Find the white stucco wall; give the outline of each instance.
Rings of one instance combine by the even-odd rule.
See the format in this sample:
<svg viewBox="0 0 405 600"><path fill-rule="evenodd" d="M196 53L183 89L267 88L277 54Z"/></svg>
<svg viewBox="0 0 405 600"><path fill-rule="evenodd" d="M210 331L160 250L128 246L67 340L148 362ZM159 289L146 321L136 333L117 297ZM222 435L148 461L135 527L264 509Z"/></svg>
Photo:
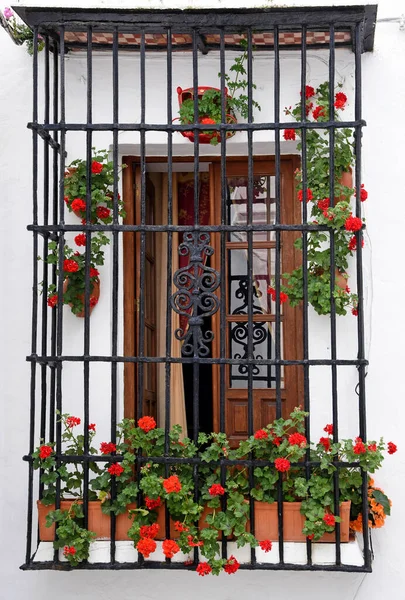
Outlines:
<svg viewBox="0 0 405 600"><path fill-rule="evenodd" d="M403 174L402 143L405 126L399 123L405 99L405 80L403 73L405 34L397 24L378 23L374 53L363 55L363 114L369 125L364 131L363 178L370 195L365 206L368 230L365 253L367 351L371 362L367 382L369 438L381 435L398 443L401 452L387 460L377 480L393 500L393 513L385 528L372 534L375 553L374 571L372 575L328 573L239 572L235 577L197 578L193 573L129 572L24 573L17 570L24 557L27 468L20 458L28 448L29 367L24 358L30 351L32 240L25 227L31 220L31 134L25 127L31 116L31 83L32 59L0 30L0 96L2 213L1 228L3 294L0 312L2 339L0 361L2 372L2 429L0 453L2 472L2 547L0 599L13 600L78 597L85 600L118 598L127 599L187 598L191 592L196 599L243 599L253 595L310 598L373 600L388 595L396 600L405 599L405 579L402 567L404 551L404 529L400 515L401 496L405 491L402 422L405 415L402 370L405 357L402 340L404 328L401 227L405 222L405 209L401 200ZM147 122L165 121L165 58L154 55L147 61ZM120 121L136 121L139 102L138 65L133 56L122 56L120 63ZM111 60L105 55L94 58L94 122L110 121L112 112L111 84ZM67 89L67 121L83 122L86 106L78 100L85 92L85 60L78 56L66 59ZM98 353L110 353L110 306L107 290L112 268L108 259L101 275L105 292L91 318L92 342ZM100 439L108 438L109 369L93 366L92 375L91 420L97 420ZM86 1L81 6L212 7L274 5L270 2L175 0L101 2ZM342 436L357 433L348 419L349 410L356 412L355 370L338 370ZM295 101L299 82L299 58L290 52L282 55L282 107ZM65 409L75 413L81 411L82 367L76 365L64 367L64 387ZM329 377L311 373L312 407L318 416L313 432L330 419L330 399L325 397ZM263 119L272 113L269 57L257 57L254 66ZM328 350L329 322L311 314L311 357L323 357ZM76 354L83 343L83 325L64 308L65 354ZM338 319L339 353L342 358L352 357L355 350L353 316ZM337 78L343 81L347 95L352 98L353 76L353 56L348 50L337 51ZM308 80L315 85L327 78L326 53L310 52L308 58ZM191 83L191 69L187 55L175 55L173 83L185 87ZM217 82L218 56L212 54L200 58L200 78L212 86ZM84 134L67 135L68 162L84 153ZM379 8L379 17L398 17L402 9L400 1L385 0ZM119 135L123 154L136 149L137 137L129 133ZM229 152L244 153L242 133L229 141ZM108 147L112 141L108 134L95 134L93 144L99 148ZM157 153L164 140L158 133L147 137ZM192 152L192 144L181 144L178 134L178 153ZM44 0L30 3L51 6L59 3ZM326 2L322 4L354 4L354 2ZM284 5L312 4L296 1ZM177 109L175 94L173 107L174 115ZM155 93L163 85L163 95ZM261 133L257 140L267 141ZM63 5L76 5L71 0Z"/></svg>

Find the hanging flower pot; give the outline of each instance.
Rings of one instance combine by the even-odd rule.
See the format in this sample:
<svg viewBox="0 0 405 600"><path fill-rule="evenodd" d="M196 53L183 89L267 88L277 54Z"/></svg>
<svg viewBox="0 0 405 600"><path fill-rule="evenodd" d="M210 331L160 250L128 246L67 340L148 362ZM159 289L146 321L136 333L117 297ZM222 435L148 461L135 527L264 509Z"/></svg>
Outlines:
<svg viewBox="0 0 405 600"><path fill-rule="evenodd" d="M94 308L97 304L99 300L100 294L100 281L98 277L96 277L91 279L90 283L91 287L90 286L89 309L89 314L91 314ZM85 316L85 310L84 306L85 298L85 293L79 293L75 295L75 300L68 303L72 310L72 311L77 317L82 318ZM63 288L64 298L65 294L69 292L69 278L66 278L64 282Z"/></svg>

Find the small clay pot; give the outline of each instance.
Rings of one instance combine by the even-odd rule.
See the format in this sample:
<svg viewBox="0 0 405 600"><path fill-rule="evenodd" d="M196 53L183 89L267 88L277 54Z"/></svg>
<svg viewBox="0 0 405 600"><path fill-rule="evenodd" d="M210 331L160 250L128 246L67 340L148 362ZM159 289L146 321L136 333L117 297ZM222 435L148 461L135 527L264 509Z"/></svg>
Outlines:
<svg viewBox="0 0 405 600"><path fill-rule="evenodd" d="M100 281L98 277L97 277L91 282L93 286L90 293L90 299L94 298L98 301L93 305L95 306L90 305L89 310L89 314L91 314L94 308L97 304L100 296ZM84 301L85 303L85 293L77 295L78 299L83 303L83 310L75 315L80 318L84 318L85 314ZM64 282L63 289L64 294L68 287L68 283L69 279L67 277ZM69 303L69 306L72 307L72 303Z"/></svg>

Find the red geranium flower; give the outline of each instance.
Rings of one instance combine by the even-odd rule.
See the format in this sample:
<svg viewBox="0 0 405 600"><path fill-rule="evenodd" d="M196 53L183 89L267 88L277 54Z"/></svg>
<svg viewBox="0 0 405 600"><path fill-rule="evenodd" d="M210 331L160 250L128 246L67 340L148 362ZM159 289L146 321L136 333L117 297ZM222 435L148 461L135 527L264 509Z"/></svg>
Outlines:
<svg viewBox="0 0 405 600"><path fill-rule="evenodd" d="M42 445L44 446L40 446L39 456L41 459L45 459L49 457L52 453L53 452L53 448L47 445Z"/></svg>
<svg viewBox="0 0 405 600"><path fill-rule="evenodd" d="M189 528L179 521L177 521L174 523L174 527L176 531L181 532L185 532L189 531Z"/></svg>
<svg viewBox="0 0 405 600"><path fill-rule="evenodd" d="M86 234L82 233L83 234L78 234L74 239L76 245L81 246L85 246L86 244Z"/></svg>
<svg viewBox="0 0 405 600"><path fill-rule="evenodd" d="M173 475L163 481L163 486L165 489L167 493L175 493L179 492L182 488L181 482L180 481L177 475Z"/></svg>
<svg viewBox="0 0 405 600"><path fill-rule="evenodd" d="M285 129L283 135L284 139L287 140L293 140L293 142L296 138L296 133L295 129Z"/></svg>
<svg viewBox="0 0 405 600"><path fill-rule="evenodd" d="M267 552L271 551L272 547L272 543L270 540L266 539L259 542L259 545L261 549L265 552Z"/></svg>
<svg viewBox="0 0 405 600"><path fill-rule="evenodd" d="M305 93L306 99L308 99L315 95L315 89L311 86L307 85L305 89ZM300 90L300 95L302 95L301 92Z"/></svg>
<svg viewBox="0 0 405 600"><path fill-rule="evenodd" d="M271 297L272 301L276 302L276 291L273 287L269 286L267 292ZM279 294L280 300L280 304L282 304L288 300L288 295L285 293L280 291L280 296Z"/></svg>
<svg viewBox="0 0 405 600"><path fill-rule="evenodd" d="M144 525L140 527L140 532L139 532L141 537L144 538L154 539L157 535L159 531L160 527L158 523L154 523L150 525Z"/></svg>
<svg viewBox="0 0 405 600"><path fill-rule="evenodd" d="M348 246L349 250L351 251L355 251L357 247L357 241L355 236L353 236L350 240Z"/></svg>
<svg viewBox="0 0 405 600"><path fill-rule="evenodd" d="M256 431L254 435L254 438L259 440L264 439L268 439L268 433L263 429L259 429L261 430Z"/></svg>
<svg viewBox="0 0 405 600"><path fill-rule="evenodd" d="M313 199L313 195L312 190L308 188L306 194L306 200L307 202ZM299 201L303 202L303 190L299 190L297 196Z"/></svg>
<svg viewBox="0 0 405 600"><path fill-rule="evenodd" d="M347 100L347 96L342 92L338 92L335 96L335 101L334 105L336 109L343 109Z"/></svg>
<svg viewBox="0 0 405 600"><path fill-rule="evenodd" d="M98 302L98 298L97 298L93 296L91 296L89 301L90 303L90 307L94 307Z"/></svg>
<svg viewBox="0 0 405 600"><path fill-rule="evenodd" d="M329 526L333 527L335 524L335 517L334 515L329 513L325 513L323 520L327 526Z"/></svg>
<svg viewBox="0 0 405 600"><path fill-rule="evenodd" d="M313 540L314 538L314 534L311 534L306 537L310 540Z"/></svg>
<svg viewBox="0 0 405 600"><path fill-rule="evenodd" d="M74 546L69 546L65 545L64 548L63 555L65 556L72 555L76 554L76 550Z"/></svg>
<svg viewBox="0 0 405 600"><path fill-rule="evenodd" d="M345 229L348 231L359 231L362 227L363 224L361 219L358 217L349 216L346 220L345 223Z"/></svg>
<svg viewBox="0 0 405 600"><path fill-rule="evenodd" d="M320 200L318 201L317 206L320 210L325 211L329 208L330 204L330 202L329 198L324 198L326 199Z"/></svg>
<svg viewBox="0 0 405 600"><path fill-rule="evenodd" d="M194 536L191 535L187 536L187 539L189 547L200 547L204 545L204 542L202 541L195 542L193 541L193 537Z"/></svg>
<svg viewBox="0 0 405 600"><path fill-rule="evenodd" d="M324 431L328 433L329 435L333 435L333 424L327 424L324 429Z"/></svg>
<svg viewBox="0 0 405 600"><path fill-rule="evenodd" d="M65 259L63 265L63 269L65 272L69 272L73 273L78 271L79 270L79 266L77 262L75 260L69 259Z"/></svg>
<svg viewBox="0 0 405 600"><path fill-rule="evenodd" d="M369 444L368 446L368 450L372 452L376 452L377 451L377 447L376 443L372 443L374 444Z"/></svg>
<svg viewBox="0 0 405 600"><path fill-rule="evenodd" d="M90 267L90 271L89 272L90 278L97 277L99 276L99 272L96 268L92 267Z"/></svg>
<svg viewBox="0 0 405 600"><path fill-rule="evenodd" d="M108 471L111 475L119 477L117 476L119 476L123 473L124 469L119 463L113 463L108 467Z"/></svg>
<svg viewBox="0 0 405 600"><path fill-rule="evenodd" d="M168 539L167 539L163 541L162 547L163 553L164 553L166 557L171 559L174 555L175 554L180 551L180 548L176 542L172 540Z"/></svg>
<svg viewBox="0 0 405 600"><path fill-rule="evenodd" d="M239 568L240 564L237 560L233 555L231 555L224 565L224 571L228 574L232 574L236 572Z"/></svg>
<svg viewBox="0 0 405 600"><path fill-rule="evenodd" d="M220 496L225 494L225 489L219 484L213 484L209 489L208 491L211 496Z"/></svg>
<svg viewBox="0 0 405 600"><path fill-rule="evenodd" d="M148 432L156 427L156 422L154 418L149 416L141 417L138 421L138 427L144 431L145 433L149 433Z"/></svg>
<svg viewBox="0 0 405 600"><path fill-rule="evenodd" d="M77 198L72 201L71 206L72 211L77 212L85 212L86 210L86 204L84 200L80 198Z"/></svg>
<svg viewBox="0 0 405 600"><path fill-rule="evenodd" d="M356 438L356 443L354 447L353 448L353 452L356 454L362 454L366 452L366 448L361 438Z"/></svg>
<svg viewBox="0 0 405 600"><path fill-rule="evenodd" d="M282 439L281 437L275 437L273 440L273 444L277 446L277 447L280 446Z"/></svg>
<svg viewBox="0 0 405 600"><path fill-rule="evenodd" d="M103 168L103 164L96 161L93 161L92 163L91 170L93 174L99 174L102 172Z"/></svg>
<svg viewBox="0 0 405 600"><path fill-rule="evenodd" d="M284 458L277 458L274 462L275 469L281 472L287 472L290 468L290 464L291 464L289 460Z"/></svg>
<svg viewBox="0 0 405 600"><path fill-rule="evenodd" d="M96 431L96 424L94 423L92 423L88 425L88 430L91 431Z"/></svg>
<svg viewBox="0 0 405 600"><path fill-rule="evenodd" d="M108 455L106 454L111 454L112 452L116 452L116 444L111 442L107 443L108 442L102 442L100 446L100 450L101 454Z"/></svg>
<svg viewBox="0 0 405 600"><path fill-rule="evenodd" d="M360 196L360 200L363 202L364 201L368 198L368 193L364 188L364 184L361 184Z"/></svg>
<svg viewBox="0 0 405 600"><path fill-rule="evenodd" d="M297 445L304 448L307 443L307 440L305 436L299 433L294 433L289 436L288 440L290 445Z"/></svg>
<svg viewBox="0 0 405 600"><path fill-rule="evenodd" d="M201 562L197 567L196 572L197 570L198 575L203 576L210 574L212 571L212 569L210 565L206 562Z"/></svg>
<svg viewBox="0 0 405 600"><path fill-rule="evenodd" d="M331 446L331 442L329 438L323 437L321 437L318 443L323 445L326 452L330 451Z"/></svg>
<svg viewBox="0 0 405 600"><path fill-rule="evenodd" d="M56 294L49 297L47 303L49 307L53 308L57 305L58 301L58 295Z"/></svg>
<svg viewBox="0 0 405 600"><path fill-rule="evenodd" d="M358 309L356 308L352 308L352 313L354 316L358 316Z"/></svg>
<svg viewBox="0 0 405 600"><path fill-rule="evenodd" d="M156 542L152 539L148 538L141 538L138 543L136 547L139 553L140 553L146 558L148 558L150 554L154 552L155 551L157 546Z"/></svg>
<svg viewBox="0 0 405 600"><path fill-rule="evenodd" d="M325 114L324 107L320 106L316 106L314 110L313 111L313 118L317 121L319 117L323 117L327 116Z"/></svg>
<svg viewBox="0 0 405 600"><path fill-rule="evenodd" d="M145 503L146 507L150 510L153 510L161 506L161 499L159 496L157 499L153 499L146 496L145 499Z"/></svg>
<svg viewBox="0 0 405 600"><path fill-rule="evenodd" d="M388 453L390 454L394 454L397 450L397 445L392 442L388 442L387 447Z"/></svg>
<svg viewBox="0 0 405 600"><path fill-rule="evenodd" d="M110 215L110 209L102 206L98 206L96 209L96 214L99 219L107 219Z"/></svg>
<svg viewBox="0 0 405 600"><path fill-rule="evenodd" d="M71 416L66 419L66 423L67 427L72 428L75 426L80 425L81 421L81 419L77 417Z"/></svg>

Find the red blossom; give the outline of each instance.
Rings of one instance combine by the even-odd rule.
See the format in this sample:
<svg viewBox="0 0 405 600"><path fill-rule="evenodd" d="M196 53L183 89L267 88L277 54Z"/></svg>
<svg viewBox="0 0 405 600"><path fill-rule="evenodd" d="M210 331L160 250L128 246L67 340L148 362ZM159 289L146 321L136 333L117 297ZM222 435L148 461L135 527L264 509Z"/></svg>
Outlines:
<svg viewBox="0 0 405 600"><path fill-rule="evenodd" d="M148 432L156 427L156 422L154 418L149 416L144 416L138 420L138 427L144 431L145 433L149 433Z"/></svg>
<svg viewBox="0 0 405 600"><path fill-rule="evenodd" d="M111 442L107 443L108 442L101 442L100 449L101 454L105 455L110 454L114 452L116 452L116 444Z"/></svg>
<svg viewBox="0 0 405 600"><path fill-rule="evenodd" d="M320 210L325 211L329 208L330 204L330 202L329 198L324 198L326 199L320 200L318 201L317 206Z"/></svg>
<svg viewBox="0 0 405 600"><path fill-rule="evenodd" d="M353 316L358 316L358 309L354 307L353 306L351 313L352 311Z"/></svg>
<svg viewBox="0 0 405 600"><path fill-rule="evenodd" d="M364 184L361 184L360 197L360 199L363 203L368 197L368 193L364 188Z"/></svg>
<svg viewBox="0 0 405 600"><path fill-rule="evenodd" d="M362 438L356 438L356 443L354 447L353 448L353 452L358 455L360 454L364 454L366 452L366 448L365 445L361 439Z"/></svg>
<svg viewBox="0 0 405 600"><path fill-rule="evenodd" d="M334 515L329 513L325 513L323 520L327 526L333 527L335 524L335 517Z"/></svg>
<svg viewBox="0 0 405 600"><path fill-rule="evenodd" d="M174 523L174 527L176 531L181 532L185 532L189 531L189 528L179 521L177 521Z"/></svg>
<svg viewBox="0 0 405 600"><path fill-rule="evenodd" d="M397 450L397 445L392 442L388 442L387 447L388 454L394 454Z"/></svg>
<svg viewBox="0 0 405 600"><path fill-rule="evenodd" d="M275 468L280 472L287 472L290 468L291 464L289 460L284 458L279 458L275 459L274 464Z"/></svg>
<svg viewBox="0 0 405 600"><path fill-rule="evenodd" d="M71 206L72 211L77 212L85 212L86 210L86 204L84 200L80 198L77 198L72 201Z"/></svg>
<svg viewBox="0 0 405 600"><path fill-rule="evenodd" d="M110 209L102 206L97 206L96 210L96 214L98 218L103 220L109 218L110 214Z"/></svg>
<svg viewBox="0 0 405 600"><path fill-rule="evenodd" d="M168 539L167 539L163 541L162 547L163 553L164 553L166 557L171 559L174 555L180 551L180 548L176 542L172 540Z"/></svg>
<svg viewBox="0 0 405 600"><path fill-rule="evenodd" d="M310 540L313 540L314 538L314 534L311 534L306 537Z"/></svg>
<svg viewBox="0 0 405 600"><path fill-rule="evenodd" d="M72 556L76 554L76 550L74 546L66 546L68 545L64 546L63 555L65 556L72 555Z"/></svg>
<svg viewBox="0 0 405 600"><path fill-rule="evenodd" d="M296 138L296 133L295 129L285 129L283 135L284 139L286 140L290 140L294 141Z"/></svg>
<svg viewBox="0 0 405 600"><path fill-rule="evenodd" d="M76 245L81 246L85 246L86 244L86 234L82 233L80 234L78 234L74 239Z"/></svg>
<svg viewBox="0 0 405 600"><path fill-rule="evenodd" d="M119 463L112 463L108 468L108 473L109 471L110 475L117 476L117 477L121 475L123 473L124 469Z"/></svg>
<svg viewBox="0 0 405 600"><path fill-rule="evenodd" d="M140 554L141 553L145 558L148 558L150 554L154 552L155 551L157 546L156 542L152 539L148 538L141 538L138 543L136 547L136 548Z"/></svg>
<svg viewBox="0 0 405 600"><path fill-rule="evenodd" d="M259 545L262 550L267 553L267 552L271 551L272 547L272 543L270 540L266 539L259 542Z"/></svg>
<svg viewBox="0 0 405 600"><path fill-rule="evenodd" d="M333 435L333 424L328 424L324 427L324 431L330 435Z"/></svg>
<svg viewBox="0 0 405 600"><path fill-rule="evenodd" d="M90 271L89 272L90 278L98 277L99 275L99 271L95 268L94 267L90 267Z"/></svg>
<svg viewBox="0 0 405 600"><path fill-rule="evenodd" d="M308 188L306 194L306 200L307 202L313 199L313 195L312 190ZM299 190L297 196L299 201L302 202L303 200L303 190Z"/></svg>
<svg viewBox="0 0 405 600"><path fill-rule="evenodd" d="M63 265L63 269L65 272L69 272L73 273L78 271L79 270L79 266L77 262L75 260L69 259L65 259Z"/></svg>
<svg viewBox="0 0 405 600"><path fill-rule="evenodd" d="M299 433L294 433L289 436L288 441L290 445L296 445L301 447L305 447L307 443L307 440L305 436Z"/></svg>
<svg viewBox="0 0 405 600"><path fill-rule="evenodd" d="M140 527L140 531L139 532L141 537L144 538L155 539L158 534L160 527L158 523L154 523L150 525L144 525Z"/></svg>
<svg viewBox="0 0 405 600"><path fill-rule="evenodd" d="M98 302L98 298L97 298L93 296L91 296L89 301L90 303L90 307L95 307Z"/></svg>
<svg viewBox="0 0 405 600"><path fill-rule="evenodd" d="M280 446L282 439L281 437L275 436L273 440L273 444L277 446L277 447Z"/></svg>
<svg viewBox="0 0 405 600"><path fill-rule="evenodd" d="M318 443L323 445L326 452L329 452L331 447L331 443L330 439L325 437L321 437Z"/></svg>
<svg viewBox="0 0 405 600"><path fill-rule="evenodd" d="M231 555L224 565L224 571L228 574L233 574L239 569L240 565L240 564L237 560L233 555Z"/></svg>
<svg viewBox="0 0 405 600"><path fill-rule="evenodd" d="M334 105L336 109L342 109L344 108L347 101L347 96L342 92L337 92L335 96L335 101Z"/></svg>
<svg viewBox="0 0 405 600"><path fill-rule="evenodd" d="M150 498L146 496L145 499L145 504L148 509L149 510L153 510L160 507L161 505L161 498L159 497L156 499Z"/></svg>
<svg viewBox="0 0 405 600"><path fill-rule="evenodd" d="M176 493L181 491L182 487L181 483L177 475L173 475L163 481L163 486L166 492L169 493Z"/></svg>
<svg viewBox="0 0 405 600"><path fill-rule="evenodd" d="M96 424L94 423L90 423L88 426L88 430L90 431L94 431L95 433L96 429Z"/></svg>
<svg viewBox="0 0 405 600"><path fill-rule="evenodd" d="M203 541L199 541L195 542L193 541L193 537L194 536L190 535L188 537L187 535L187 540L189 547L200 547L204 545L204 543Z"/></svg>
<svg viewBox="0 0 405 600"><path fill-rule="evenodd" d="M221 496L225 494L225 489L219 484L213 484L209 489L208 491L211 496Z"/></svg>
<svg viewBox="0 0 405 600"><path fill-rule="evenodd" d="M268 433L263 429L259 429L261 430L257 430L254 435L254 438L260 440L264 439L268 439Z"/></svg>
<svg viewBox="0 0 405 600"><path fill-rule="evenodd" d="M345 292L348 294L350 294L350 289L347 285L345 288Z"/></svg>
<svg viewBox="0 0 405 600"><path fill-rule="evenodd" d="M197 567L196 570L198 574L198 575L203 576L210 574L212 571L212 569L210 565L206 562L200 562Z"/></svg>
<svg viewBox="0 0 405 600"><path fill-rule="evenodd" d="M325 114L324 107L320 106L316 106L314 110L313 111L313 117L316 121L317 120L321 117L325 117L326 116Z"/></svg>
<svg viewBox="0 0 405 600"><path fill-rule="evenodd" d="M56 293L55 295L49 296L47 303L49 307L53 308L57 305L58 301L58 296Z"/></svg>
<svg viewBox="0 0 405 600"><path fill-rule="evenodd" d="M377 447L376 443L373 443L368 445L368 450L371 452L375 452L377 451Z"/></svg>
<svg viewBox="0 0 405 600"><path fill-rule="evenodd" d="M52 453L53 452L53 448L50 446L46 445L42 445L41 447L40 445L39 456L41 459L45 459L49 457Z"/></svg>
<svg viewBox="0 0 405 600"><path fill-rule="evenodd" d="M103 164L96 161L93 161L91 166L91 170L93 174L99 174L102 172L103 168Z"/></svg>
<svg viewBox="0 0 405 600"><path fill-rule="evenodd" d="M67 427L72 428L75 426L80 425L81 421L81 419L77 417L73 416L71 416L66 419L66 423Z"/></svg>
<svg viewBox="0 0 405 600"><path fill-rule="evenodd" d="M351 215L346 219L345 224L345 229L348 231L359 231L362 227L363 224L361 219L358 217L354 217Z"/></svg>
<svg viewBox="0 0 405 600"><path fill-rule="evenodd" d="M276 291L273 287L269 286L267 292L271 297L272 301L276 302ZM280 296L280 304L282 304L288 300L288 295L285 293L280 291L279 298Z"/></svg>
<svg viewBox="0 0 405 600"><path fill-rule="evenodd" d="M355 251L357 247L357 241L355 236L353 236L350 240L348 246L349 250L351 251Z"/></svg>

